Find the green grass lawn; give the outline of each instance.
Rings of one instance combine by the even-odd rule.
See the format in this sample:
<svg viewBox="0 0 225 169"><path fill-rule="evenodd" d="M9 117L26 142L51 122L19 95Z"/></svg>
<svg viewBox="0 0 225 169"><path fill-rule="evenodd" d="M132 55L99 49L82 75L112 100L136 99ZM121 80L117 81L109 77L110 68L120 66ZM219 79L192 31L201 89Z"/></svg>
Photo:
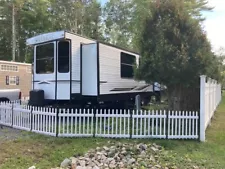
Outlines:
<svg viewBox="0 0 225 169"><path fill-rule="evenodd" d="M44 136L27 132L23 132L23 136L13 141L6 141L0 142L0 169L25 169L33 165L41 169L45 169L59 166L60 164L65 158L70 157L76 154L82 154L92 148L108 144L109 139L91 138L59 138ZM140 140L112 139L111 142L121 141L122 142L134 142L132 143L141 142L152 143L154 142L164 147L168 152L167 156L161 157L161 161L175 165L179 168L193 168L193 166L198 166L202 168L213 169L220 169L225 168L225 95L221 104L217 110L211 124L207 130L206 141L204 144L197 141L169 140L148 140L150 139Z"/></svg>

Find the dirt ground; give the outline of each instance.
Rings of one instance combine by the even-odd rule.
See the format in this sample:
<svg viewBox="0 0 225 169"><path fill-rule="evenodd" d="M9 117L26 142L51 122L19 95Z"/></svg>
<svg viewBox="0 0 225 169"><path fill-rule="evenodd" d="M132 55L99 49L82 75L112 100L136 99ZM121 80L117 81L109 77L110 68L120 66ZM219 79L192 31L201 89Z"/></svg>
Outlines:
<svg viewBox="0 0 225 169"><path fill-rule="evenodd" d="M10 140L14 140L23 135L22 131L20 130L14 129L9 127L1 126L0 124L0 144L6 141Z"/></svg>

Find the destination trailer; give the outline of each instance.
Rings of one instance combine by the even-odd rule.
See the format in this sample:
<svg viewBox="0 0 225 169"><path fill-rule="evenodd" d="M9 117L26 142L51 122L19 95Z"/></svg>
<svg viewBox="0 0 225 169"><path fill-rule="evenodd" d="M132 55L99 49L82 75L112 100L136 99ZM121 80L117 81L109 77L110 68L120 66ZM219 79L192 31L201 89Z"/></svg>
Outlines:
<svg viewBox="0 0 225 169"><path fill-rule="evenodd" d="M100 42L65 31L58 31L43 34L27 39L27 45L34 46L33 75L32 91L30 93L30 104L36 105L42 103L46 105L55 104L77 104L84 105L88 104L97 105L102 104L123 105L129 103L134 103L135 97L136 95L140 95L142 99L150 98L150 96L156 94L153 90L153 86L144 82L135 81L133 77L133 65L139 61L139 54L108 44ZM41 91L44 94L40 94Z"/></svg>

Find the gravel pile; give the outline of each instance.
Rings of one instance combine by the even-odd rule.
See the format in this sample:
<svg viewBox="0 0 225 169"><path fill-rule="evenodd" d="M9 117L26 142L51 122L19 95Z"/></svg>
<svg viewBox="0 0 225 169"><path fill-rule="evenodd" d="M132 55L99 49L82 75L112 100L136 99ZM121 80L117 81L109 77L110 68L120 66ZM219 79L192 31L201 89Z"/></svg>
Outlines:
<svg viewBox="0 0 225 169"><path fill-rule="evenodd" d="M88 151L84 156L76 156L76 155L73 157L67 158L62 162L60 167L54 169L104 169L117 168L121 169L130 168L137 169L141 168L156 169L167 169L171 168L164 165L160 165L159 158L160 154L164 151L161 146L159 146L155 144L137 144L139 145L128 144L116 143L118 144L112 146L97 147L96 149ZM175 167L173 166L173 168L177 168Z"/></svg>

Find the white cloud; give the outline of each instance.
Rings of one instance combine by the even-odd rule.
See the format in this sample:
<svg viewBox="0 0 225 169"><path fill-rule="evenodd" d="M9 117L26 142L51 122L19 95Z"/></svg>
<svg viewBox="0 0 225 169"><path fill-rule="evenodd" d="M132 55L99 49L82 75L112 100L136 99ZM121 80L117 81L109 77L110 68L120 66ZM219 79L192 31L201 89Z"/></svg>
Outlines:
<svg viewBox="0 0 225 169"><path fill-rule="evenodd" d="M208 5L214 7L215 7L214 10L215 11L224 11L225 7L225 1L223 0L208 0Z"/></svg>
<svg viewBox="0 0 225 169"><path fill-rule="evenodd" d="M213 12L210 12L204 13L205 18L206 16L206 21L204 22L204 26L207 33L208 38L210 41L213 47L213 50L217 52L220 47L224 47L225 48L225 10L225 0L208 0L210 6L216 7L213 10Z"/></svg>

